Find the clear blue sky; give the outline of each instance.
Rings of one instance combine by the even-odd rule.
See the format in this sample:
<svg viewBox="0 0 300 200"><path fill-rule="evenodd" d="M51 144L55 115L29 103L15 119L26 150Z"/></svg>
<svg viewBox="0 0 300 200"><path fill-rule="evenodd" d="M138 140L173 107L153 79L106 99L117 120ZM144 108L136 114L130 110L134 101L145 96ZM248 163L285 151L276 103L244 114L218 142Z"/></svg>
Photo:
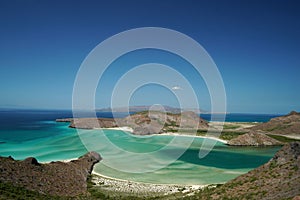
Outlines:
<svg viewBox="0 0 300 200"><path fill-rule="evenodd" d="M89 52L100 42L113 35L132 28L152 26L170 28L181 32L193 38L203 46L215 61L223 78L227 94L228 112L269 113L286 113L292 110L300 110L300 1L270 0L229 1L225 0L199 1L148 0L134 1L45 1L0 0L0 107L43 108L71 108L73 84L78 70L82 62ZM160 99L156 97L149 101L151 93L164 89L153 86L137 91L131 103L136 104L149 104L157 102L177 106L175 101L165 101L169 91L164 91ZM110 102L106 92L98 91L96 107L108 107ZM106 77L107 83L99 85L99 89L113 84L114 76L119 69L111 67L114 72ZM202 86L199 86L198 98L205 98L201 103L204 109L209 109L209 102L205 102L207 94L200 95ZM136 62L132 56L132 60L123 60L124 63ZM157 61L165 59L157 54Z"/></svg>

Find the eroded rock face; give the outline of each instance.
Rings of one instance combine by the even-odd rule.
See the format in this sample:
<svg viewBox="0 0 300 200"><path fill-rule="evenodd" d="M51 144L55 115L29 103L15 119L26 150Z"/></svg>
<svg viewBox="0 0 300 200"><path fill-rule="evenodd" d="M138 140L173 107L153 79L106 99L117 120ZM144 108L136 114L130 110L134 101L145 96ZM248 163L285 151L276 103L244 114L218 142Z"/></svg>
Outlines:
<svg viewBox="0 0 300 200"><path fill-rule="evenodd" d="M52 195L67 196L74 196L86 193L87 189L87 179L88 175L92 172L93 166L97 163L102 159L98 153L94 152L90 152L75 160L70 161L72 162L53 162L46 164L42 164L38 163L36 159L31 157L26 159L22 161L18 161L11 158L0 157L0 181L4 182L8 182L13 184L17 186L21 186L26 188L26 189L48 194Z"/></svg>
<svg viewBox="0 0 300 200"><path fill-rule="evenodd" d="M262 133L258 133L253 131L250 131L250 132L239 136L236 138L230 140L227 144L233 146L271 146L282 145L282 143Z"/></svg>

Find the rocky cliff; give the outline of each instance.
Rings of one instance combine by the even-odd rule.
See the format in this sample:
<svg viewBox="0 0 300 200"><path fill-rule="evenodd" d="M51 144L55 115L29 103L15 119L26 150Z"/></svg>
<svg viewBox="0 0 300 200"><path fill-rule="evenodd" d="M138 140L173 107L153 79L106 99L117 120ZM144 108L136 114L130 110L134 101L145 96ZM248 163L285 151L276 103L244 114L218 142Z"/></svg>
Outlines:
<svg viewBox="0 0 300 200"><path fill-rule="evenodd" d="M66 163L64 162L52 162L47 164L43 164L39 163L36 159L31 157L26 159L22 161L17 161L10 157L0 157L0 182L9 183L13 184L14 186L18 186L23 187L29 190L36 191L40 193L58 196L75 196L86 193L87 189L87 178L91 173L94 165L99 162L102 158L98 153L94 152L90 152L75 160Z"/></svg>

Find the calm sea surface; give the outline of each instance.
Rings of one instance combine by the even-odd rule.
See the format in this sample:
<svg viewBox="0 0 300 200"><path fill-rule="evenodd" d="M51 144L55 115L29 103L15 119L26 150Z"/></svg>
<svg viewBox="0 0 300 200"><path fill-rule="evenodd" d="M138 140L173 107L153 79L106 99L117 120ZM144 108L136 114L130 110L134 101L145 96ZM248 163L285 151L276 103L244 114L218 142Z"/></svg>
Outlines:
<svg viewBox="0 0 300 200"><path fill-rule="evenodd" d="M103 156L103 161L95 166L94 171L111 177L135 181L157 183L192 184L203 184L220 183L225 182L262 164L268 161L279 148L278 147L264 148L248 148L230 147L218 141L211 152L205 157L200 159L198 155L204 139L200 138L192 138L182 137L177 145L170 145L174 139L174 136L164 136L136 137L122 131L112 130L85 130L81 136L76 129L68 128L68 123L57 123L54 119L61 118L72 117L72 111L17 110L2 110L0 113L0 156L11 156L17 159L23 159L30 156L36 157L40 162L44 162L56 160L63 160L76 158L91 150L97 151ZM278 115L238 114L230 114L226 116L226 121L247 122L264 122ZM177 160L162 168L151 172L143 173L130 173L131 169L139 169L140 172L147 168L149 164L154 168L162 163L173 160ZM97 113L97 117L113 117L112 113ZM175 159L174 152L180 151L186 148L188 149ZM116 117L124 117L126 113L117 113ZM205 119L210 120L210 115L200 115ZM187 141L191 141L187 147L186 143ZM85 117L91 116L88 112ZM110 148L113 146L119 149ZM142 160L147 158L146 162Z"/></svg>

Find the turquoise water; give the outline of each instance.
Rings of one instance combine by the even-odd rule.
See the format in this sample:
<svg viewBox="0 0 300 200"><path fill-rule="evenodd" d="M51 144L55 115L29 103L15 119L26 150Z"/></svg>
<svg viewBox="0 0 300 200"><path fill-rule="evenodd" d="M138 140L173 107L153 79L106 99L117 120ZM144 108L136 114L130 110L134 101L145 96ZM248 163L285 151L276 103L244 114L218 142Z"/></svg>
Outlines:
<svg viewBox="0 0 300 200"><path fill-rule="evenodd" d="M34 156L41 162L46 162L58 160L64 160L76 158L91 150L95 150L101 154L103 159L100 163L95 166L94 171L103 175L116 178L141 182L183 184L203 184L222 183L232 179L268 161L279 148L278 147L264 148L250 148L230 147L220 142L216 142L215 146L206 157L200 159L198 155L200 150L208 150L201 148L204 138L180 137L168 136L164 135L158 136L137 137L122 131L112 130L83 130L78 133L76 129L68 128L68 123L57 123L54 121L58 114L46 113L43 112L38 114L19 113L11 115L14 122L7 120L7 124L0 120L0 156L11 156L17 159L23 159L30 156ZM5 113L5 118L6 120L9 115ZM62 116L67 116L63 112Z"/></svg>
<svg viewBox="0 0 300 200"><path fill-rule="evenodd" d="M257 167L266 162L271 158L278 149L279 148L246 148L230 147L219 142L218 141L213 150L203 159L199 159L198 155L200 147L204 139L200 138L195 138L190 148L173 163L163 168L153 172L136 174L130 173L122 173L116 170L110 168L104 165L97 165L94 171L113 177L135 181L149 182L154 183L167 183L190 184L208 184L225 182L252 169ZM148 146L148 142L146 145L149 150L158 149L160 145L157 145L156 141L162 145L162 139L171 139L171 136L156 136L151 138L152 140L151 147ZM177 150L175 146L174 149L162 151L154 158L160 161L172 158L172 152ZM115 159L122 159L123 155L118 154L112 157ZM126 161L131 162L131 158L126 157ZM153 143L156 144L153 148ZM161 137L167 137L165 138L159 138ZM140 167L144 167L142 164Z"/></svg>
<svg viewBox="0 0 300 200"><path fill-rule="evenodd" d="M174 136L154 136L145 138L133 137L121 131L113 130L93 130L89 131L85 131L85 136L90 137L94 140L95 137L108 137L109 143L105 141L97 143L95 149L103 156L103 161L95 167L94 171L104 175L116 178L142 182L161 183L192 184L208 184L225 182L258 166L268 161L273 155L278 148L246 148L230 147L218 142L210 153L203 159L198 159L199 148L204 140L201 138L195 138L190 147L178 160L161 169L152 172L144 173L128 173L119 171L110 166L108 167L106 161L111 160L122 160L126 163L132 163L135 167L137 164L141 168L146 167L138 161L134 161L134 158L126 157L121 153L117 154L111 154L111 149L108 147L113 144L117 146L121 149L128 152L142 153L156 152L171 142ZM52 131L57 131L62 133L54 136L19 142L8 142L0 144L0 156L12 156L16 159L23 159L30 156L34 156L41 162L46 162L56 160L63 160L76 158L87 152L78 135L76 129L70 129L66 123L55 123ZM172 160L172 153L181 148L173 146L169 149L160 152L155 155L153 163L168 160Z"/></svg>

